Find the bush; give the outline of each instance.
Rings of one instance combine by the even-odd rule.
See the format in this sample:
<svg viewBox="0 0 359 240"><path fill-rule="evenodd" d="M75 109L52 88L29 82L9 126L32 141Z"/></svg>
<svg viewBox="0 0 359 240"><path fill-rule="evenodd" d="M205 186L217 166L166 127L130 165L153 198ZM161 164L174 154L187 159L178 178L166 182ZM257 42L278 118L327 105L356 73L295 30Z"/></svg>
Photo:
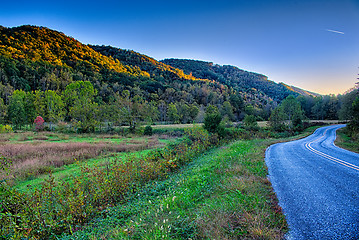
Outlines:
<svg viewBox="0 0 359 240"><path fill-rule="evenodd" d="M37 116L35 120L34 119L35 129L37 131L42 131L44 128L44 120L41 116Z"/></svg>
<svg viewBox="0 0 359 240"><path fill-rule="evenodd" d="M0 124L0 133L8 133L13 132L13 130L11 126L9 125L4 125Z"/></svg>
<svg viewBox="0 0 359 240"><path fill-rule="evenodd" d="M144 135L146 135L151 136L153 134L153 130L151 126L146 126L144 130Z"/></svg>
<svg viewBox="0 0 359 240"><path fill-rule="evenodd" d="M156 149L144 156L132 156L125 162L114 159L105 166L100 165L91 167L85 164L81 166L82 174L73 177L71 181L59 183L54 181L54 177L50 175L42 184L40 188L23 194L5 184L0 182L0 209L2 209L0 235L8 239L20 238L29 239L43 239L56 238L56 235L71 234L73 230L85 224L88 220L97 216L105 208L125 201L127 192L133 192L143 184L151 180L165 177L180 166L191 161L195 157L212 147L208 132L199 127L185 130L189 137L178 143L170 145L162 149ZM219 142L213 138L211 142Z"/></svg>
<svg viewBox="0 0 359 240"><path fill-rule="evenodd" d="M206 114L204 121L204 125L203 126L207 131L211 133L215 133L218 132L219 128L222 118L220 114L216 112L217 113Z"/></svg>
<svg viewBox="0 0 359 240"><path fill-rule="evenodd" d="M245 128L248 130L258 131L259 129L259 127L257 123L256 118L254 115L246 115L243 121L244 123Z"/></svg>

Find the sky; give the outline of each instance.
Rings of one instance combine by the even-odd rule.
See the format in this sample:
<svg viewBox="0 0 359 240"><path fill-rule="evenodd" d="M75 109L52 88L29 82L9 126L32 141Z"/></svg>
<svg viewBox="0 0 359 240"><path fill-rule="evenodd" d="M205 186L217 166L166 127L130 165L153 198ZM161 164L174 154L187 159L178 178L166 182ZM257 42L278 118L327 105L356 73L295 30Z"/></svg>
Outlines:
<svg viewBox="0 0 359 240"><path fill-rule="evenodd" d="M13 27L27 24L41 26L60 31L86 44L110 45L116 47L133 50L160 60L167 58L179 58L203 60L223 65L233 65L242 69L263 74L275 82L281 82L321 94L341 94L355 85L358 80L359 68L359 0L221 0L215 1L177 0L171 1L159 0L77 1L73 0L53 1L2 1L0 11L0 26Z"/></svg>

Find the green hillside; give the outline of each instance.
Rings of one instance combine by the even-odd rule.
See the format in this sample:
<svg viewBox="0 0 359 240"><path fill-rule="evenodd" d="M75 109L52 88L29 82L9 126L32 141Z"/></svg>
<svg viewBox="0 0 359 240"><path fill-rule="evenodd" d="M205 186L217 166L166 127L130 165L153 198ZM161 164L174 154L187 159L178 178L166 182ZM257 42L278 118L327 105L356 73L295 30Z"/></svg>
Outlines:
<svg viewBox="0 0 359 240"><path fill-rule="evenodd" d="M195 60L173 59L166 59L162 61L162 62L171 66L182 69L186 74L190 74L196 77L201 78L206 78L212 80L217 81L221 83L232 87L242 92L250 92L254 89L259 91L273 100L280 101L290 95L296 96L300 94L282 85L269 80L267 76L260 74L246 71L238 68L234 66L226 65L222 66L211 62L207 62Z"/></svg>
<svg viewBox="0 0 359 240"><path fill-rule="evenodd" d="M207 62L190 60L168 59L161 62L150 57L131 50L125 50L108 46L100 46L86 45L60 32L43 27L25 25L12 28L0 27L0 97L7 106L14 90L22 90L26 92L54 90L61 97L68 84L79 81L89 81L95 89L94 99L98 105L111 104L123 94L125 90L129 92L129 97L149 103L160 112L158 120L186 123L192 121L196 116L188 117L189 109L199 109L198 119L203 121L203 113L208 105L214 105L225 115L229 115L231 120L241 120L246 113L255 115L267 119L272 109L285 98L290 95L296 96L305 93L296 91L283 85L270 81L264 75L245 71L233 66L222 66ZM166 112L170 109L174 110L174 105L177 111L174 116ZM72 119L68 116L64 116L67 120Z"/></svg>

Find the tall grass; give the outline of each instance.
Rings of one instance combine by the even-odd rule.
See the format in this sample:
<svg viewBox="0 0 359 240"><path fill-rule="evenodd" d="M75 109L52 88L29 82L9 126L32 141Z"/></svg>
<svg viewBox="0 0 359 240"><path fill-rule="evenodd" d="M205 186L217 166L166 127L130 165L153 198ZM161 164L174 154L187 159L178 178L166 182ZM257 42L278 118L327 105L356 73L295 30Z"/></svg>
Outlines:
<svg viewBox="0 0 359 240"><path fill-rule="evenodd" d="M85 142L64 143L50 142L7 144L0 145L0 152L2 156L12 162L12 166L7 169L6 176L10 175L10 179L25 179L29 177L34 177L50 171L55 168L70 164L76 161L81 161L95 157L108 152L126 152L143 150L158 145L159 143L157 137L146 141L132 140L118 144L106 142L91 143ZM0 170L0 179L5 178L5 173Z"/></svg>
<svg viewBox="0 0 359 240"><path fill-rule="evenodd" d="M267 177L266 167L264 161L264 151L268 144L274 142L265 140L251 140L247 141L240 141L208 151L183 168L175 174L171 174L164 180L152 181L135 193L131 194L126 202L105 210L102 215L89 223L87 227L81 229L72 235L63 236L64 239L269 239L281 239L285 233L287 225Z"/></svg>
<svg viewBox="0 0 359 240"><path fill-rule="evenodd" d="M82 174L67 182L56 182L51 175L42 185L42 187L25 193L21 193L5 184L1 184L0 188L1 198L0 207L4 214L0 215L2 224L0 234L6 238L48 238L63 233L71 234L76 228L80 227L96 215L103 209L124 201L128 192L136 191L138 187L151 180L165 177L180 165L190 161L195 156L212 146L208 133L200 129L191 129L188 133L188 139L178 144L161 149L155 150L144 158L136 158L128 159L126 163L114 160L106 166L91 167L84 165L81 170Z"/></svg>

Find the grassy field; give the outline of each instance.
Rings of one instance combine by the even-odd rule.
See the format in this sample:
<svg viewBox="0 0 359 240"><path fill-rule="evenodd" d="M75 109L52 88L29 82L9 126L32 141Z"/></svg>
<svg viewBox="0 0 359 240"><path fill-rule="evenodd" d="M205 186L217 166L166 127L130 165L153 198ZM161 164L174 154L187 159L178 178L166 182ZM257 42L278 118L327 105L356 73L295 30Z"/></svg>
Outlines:
<svg viewBox="0 0 359 240"><path fill-rule="evenodd" d="M104 164L112 158L123 159L129 153L145 154L147 149L160 147L173 140L167 136L129 137L125 137L117 135L73 134L67 134L47 132L36 133L32 132L24 132L20 133L0 134L0 153L6 160L11 162L11 166L6 169L6 172L0 170L0 179L8 179L8 181L12 181L22 189L27 185L35 185L43 180L46 176L48 172L52 172L57 177L63 179L65 176L75 174L79 172L78 164L73 163L86 161L89 165L100 164Z"/></svg>
<svg viewBox="0 0 359 240"><path fill-rule="evenodd" d="M283 139L261 139L242 140L204 152L207 148L211 148L211 141L217 141L200 128L188 129L188 139L193 139L188 146L185 140L179 144L161 150L151 151L147 148L133 149L129 152L117 152L105 151L81 161L52 168L51 178L46 175L35 175L14 183L17 190L24 193L15 193L15 198L11 198L13 190L5 190L6 203L15 201L11 208L20 209L22 221L35 220L30 224L40 231L37 235L30 227L26 228L35 236L49 236L54 234L63 239L243 239L281 239L286 231L287 225L267 177L267 171L264 161L264 154L267 146L279 141L286 141L306 136L316 128L312 127L300 136ZM158 137L117 139L112 136L70 135L63 140L53 141L49 138L40 140L28 135L25 141L21 136L11 135L0 146L24 145L48 149L52 155L54 151L46 145L50 143L71 145L84 144L100 145L104 143L119 146L131 146L135 141L148 147L160 147L163 141L172 141ZM14 213L7 218L5 233L11 232L11 221L17 221L18 216ZM155 138L159 145L147 145ZM50 136L59 139L64 136ZM24 234L24 228L18 230ZM70 235L64 235L63 229ZM58 214L62 214L60 222ZM76 139L85 140L76 142Z"/></svg>
<svg viewBox="0 0 359 240"><path fill-rule="evenodd" d="M311 127L301 135L283 139L237 141L228 145L211 150L197 158L193 162L171 175L165 180L151 182L137 192L129 196L126 203L104 210L101 217L95 219L87 226L79 230L72 236L64 236L63 239L282 239L287 229L287 224L278 204L277 199L267 178L267 169L264 161L265 149L273 143L292 140L304 137L312 133L318 127Z"/></svg>
<svg viewBox="0 0 359 240"><path fill-rule="evenodd" d="M163 181L153 181L137 192L130 196L127 203L110 208L103 212L104 217L93 220L87 227L63 239L281 239L287 228L286 222L278 205L270 183L267 178L267 171L264 161L264 153L267 146L274 141L268 140L251 140L249 141L238 141L229 145L211 150Z"/></svg>

